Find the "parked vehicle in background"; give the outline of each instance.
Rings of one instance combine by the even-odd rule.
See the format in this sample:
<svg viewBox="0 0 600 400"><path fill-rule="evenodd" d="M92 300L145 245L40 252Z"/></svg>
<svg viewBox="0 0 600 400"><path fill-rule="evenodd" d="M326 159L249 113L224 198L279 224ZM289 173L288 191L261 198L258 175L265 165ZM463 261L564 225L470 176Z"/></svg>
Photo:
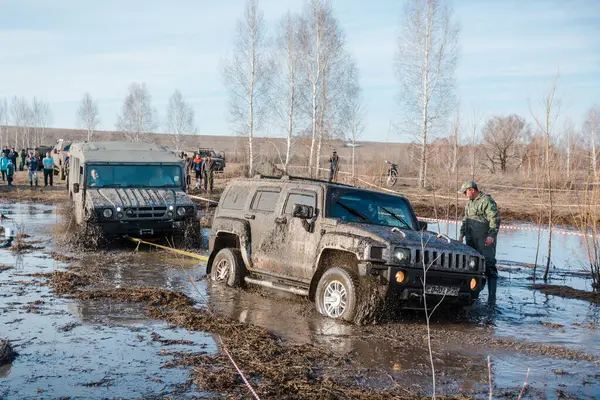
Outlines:
<svg viewBox="0 0 600 400"><path fill-rule="evenodd" d="M197 152L203 160L204 158L210 156L213 160L213 172L223 172L225 168L226 164L225 159L225 152L216 153L213 149L200 148Z"/></svg>
<svg viewBox="0 0 600 400"><path fill-rule="evenodd" d="M66 161L69 155L69 151L71 143L66 141L63 139L59 139L53 149L51 154L54 160L54 174L59 176L60 180L65 180L68 172L66 165Z"/></svg>
<svg viewBox="0 0 600 400"><path fill-rule="evenodd" d="M376 293L399 303L400 307L423 308L423 293L435 304L442 299L445 303L463 306L473 304L485 284L485 259L474 250L462 243L426 230L428 224L418 221L410 202L405 197L322 181L285 176L281 178L260 177L235 180L228 184L216 209L209 241L210 256L206 269L212 280L236 287L248 283L281 290L306 296L316 303L317 311L329 317L362 323L375 314L380 305ZM427 271L425 288L423 282L425 267Z"/></svg>
<svg viewBox="0 0 600 400"><path fill-rule="evenodd" d="M177 155L161 146L145 143L115 142L95 142L73 143L70 148L68 191L73 202L76 222L81 225L94 221L106 235L128 235L155 236L167 234L181 234L194 231L199 235L199 221L196 215L196 206L185 192L186 188L182 161Z"/></svg>

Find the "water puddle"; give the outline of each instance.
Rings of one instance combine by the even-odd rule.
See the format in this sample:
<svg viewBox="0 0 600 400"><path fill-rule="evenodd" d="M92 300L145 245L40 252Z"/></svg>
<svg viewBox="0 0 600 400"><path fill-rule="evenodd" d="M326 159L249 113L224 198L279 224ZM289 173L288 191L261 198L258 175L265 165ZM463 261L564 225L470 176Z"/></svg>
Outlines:
<svg viewBox="0 0 600 400"><path fill-rule="evenodd" d="M214 353L215 344L210 334L187 332L147 318L142 305L109 301L77 301L54 297L40 279L22 276L34 272L48 272L65 268L66 264L50 257L54 227L59 220L52 206L15 204L1 206L10 219L2 225L21 224L45 249L18 255L0 249L0 264L12 268L0 273L0 337L9 337L20 354L11 367L0 367L0 397L24 398L69 396L73 398L140 397L161 395L182 398L206 395L187 385L189 377L187 370L161 368L173 351ZM529 398L555 398L558 390L584 398L597 398L600 394L600 377L597 363L579 357L552 355L542 348L538 353L534 346L559 346L600 359L600 307L585 301L560 298L529 289L537 240L536 231L501 231L498 241L498 259L501 266L497 310L487 309L485 290L476 305L463 312L438 311L432 318L433 349L439 393L486 393L488 382L487 355L491 356L496 393L520 391L527 369L531 369ZM134 246L122 246L115 250L79 255L69 268L95 267L104 280L122 287L146 285L182 291L200 303L210 303L215 309L240 321L265 327L287 340L303 343L317 342L365 369L361 377L366 384L386 387L395 383L415 389L430 390L430 370L424 318L422 313L411 311L382 326L355 327L320 316L308 300L292 295L260 290L234 290L212 284L204 278L205 268L194 261L142 248L137 254ZM554 240L553 282L589 290L589 281L583 272L585 247L580 237L564 236ZM166 346L155 338L190 340L194 344ZM439 226L440 230L454 236L455 226ZM539 254L544 254L545 239Z"/></svg>

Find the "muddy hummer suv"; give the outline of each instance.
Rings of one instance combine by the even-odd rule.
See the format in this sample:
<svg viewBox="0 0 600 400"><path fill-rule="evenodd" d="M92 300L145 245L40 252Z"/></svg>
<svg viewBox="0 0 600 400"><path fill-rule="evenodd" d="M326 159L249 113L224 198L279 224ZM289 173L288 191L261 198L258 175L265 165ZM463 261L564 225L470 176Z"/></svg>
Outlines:
<svg viewBox="0 0 600 400"><path fill-rule="evenodd" d="M373 310L377 297L374 292L383 293L383 301L393 301L402 307L423 308L424 292L430 308L440 300L461 305L473 304L485 284L485 259L465 244L427 230L427 223L418 220L410 203L405 197L320 181L286 176L280 178L260 177L232 181L225 189L215 213L209 244L210 255L206 270L212 280L231 286L254 284L302 295L315 302L318 311L327 316L360 323L359 319L366 315L364 310Z"/></svg>
<svg viewBox="0 0 600 400"><path fill-rule="evenodd" d="M196 216L196 206L185 192L184 165L178 156L163 147L152 144L113 141L115 142L97 142L73 143L70 148L69 181L68 187L69 197L73 201L75 220L80 225L85 225L92 221L107 235L154 236L173 233L182 233L198 224Z"/></svg>

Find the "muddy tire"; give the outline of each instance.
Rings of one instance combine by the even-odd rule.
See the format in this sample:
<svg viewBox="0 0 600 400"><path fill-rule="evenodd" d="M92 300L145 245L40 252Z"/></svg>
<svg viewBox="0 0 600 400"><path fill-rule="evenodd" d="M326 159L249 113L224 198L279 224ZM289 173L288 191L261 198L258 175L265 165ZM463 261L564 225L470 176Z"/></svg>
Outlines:
<svg viewBox="0 0 600 400"><path fill-rule="evenodd" d="M211 280L214 282L223 283L231 287L239 287L243 285L245 273L245 269L240 251L236 249L224 248L218 252L213 261L211 271Z"/></svg>
<svg viewBox="0 0 600 400"><path fill-rule="evenodd" d="M353 272L343 268L334 267L327 270L321 278L316 289L315 298L316 307L318 312L328 317L353 322L357 312L359 300L359 283L357 275Z"/></svg>

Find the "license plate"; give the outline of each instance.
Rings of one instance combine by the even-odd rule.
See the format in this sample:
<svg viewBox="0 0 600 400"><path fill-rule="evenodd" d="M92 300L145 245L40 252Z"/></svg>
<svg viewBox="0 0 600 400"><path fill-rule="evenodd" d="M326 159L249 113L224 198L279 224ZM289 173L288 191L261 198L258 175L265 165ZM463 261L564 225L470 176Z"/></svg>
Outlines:
<svg viewBox="0 0 600 400"><path fill-rule="evenodd" d="M140 231L140 235L153 235L153 229L141 229Z"/></svg>
<svg viewBox="0 0 600 400"><path fill-rule="evenodd" d="M438 295L444 296L442 295L451 296L458 296L459 292L459 287L450 287L434 285L427 285L425 288L425 293L427 294Z"/></svg>

